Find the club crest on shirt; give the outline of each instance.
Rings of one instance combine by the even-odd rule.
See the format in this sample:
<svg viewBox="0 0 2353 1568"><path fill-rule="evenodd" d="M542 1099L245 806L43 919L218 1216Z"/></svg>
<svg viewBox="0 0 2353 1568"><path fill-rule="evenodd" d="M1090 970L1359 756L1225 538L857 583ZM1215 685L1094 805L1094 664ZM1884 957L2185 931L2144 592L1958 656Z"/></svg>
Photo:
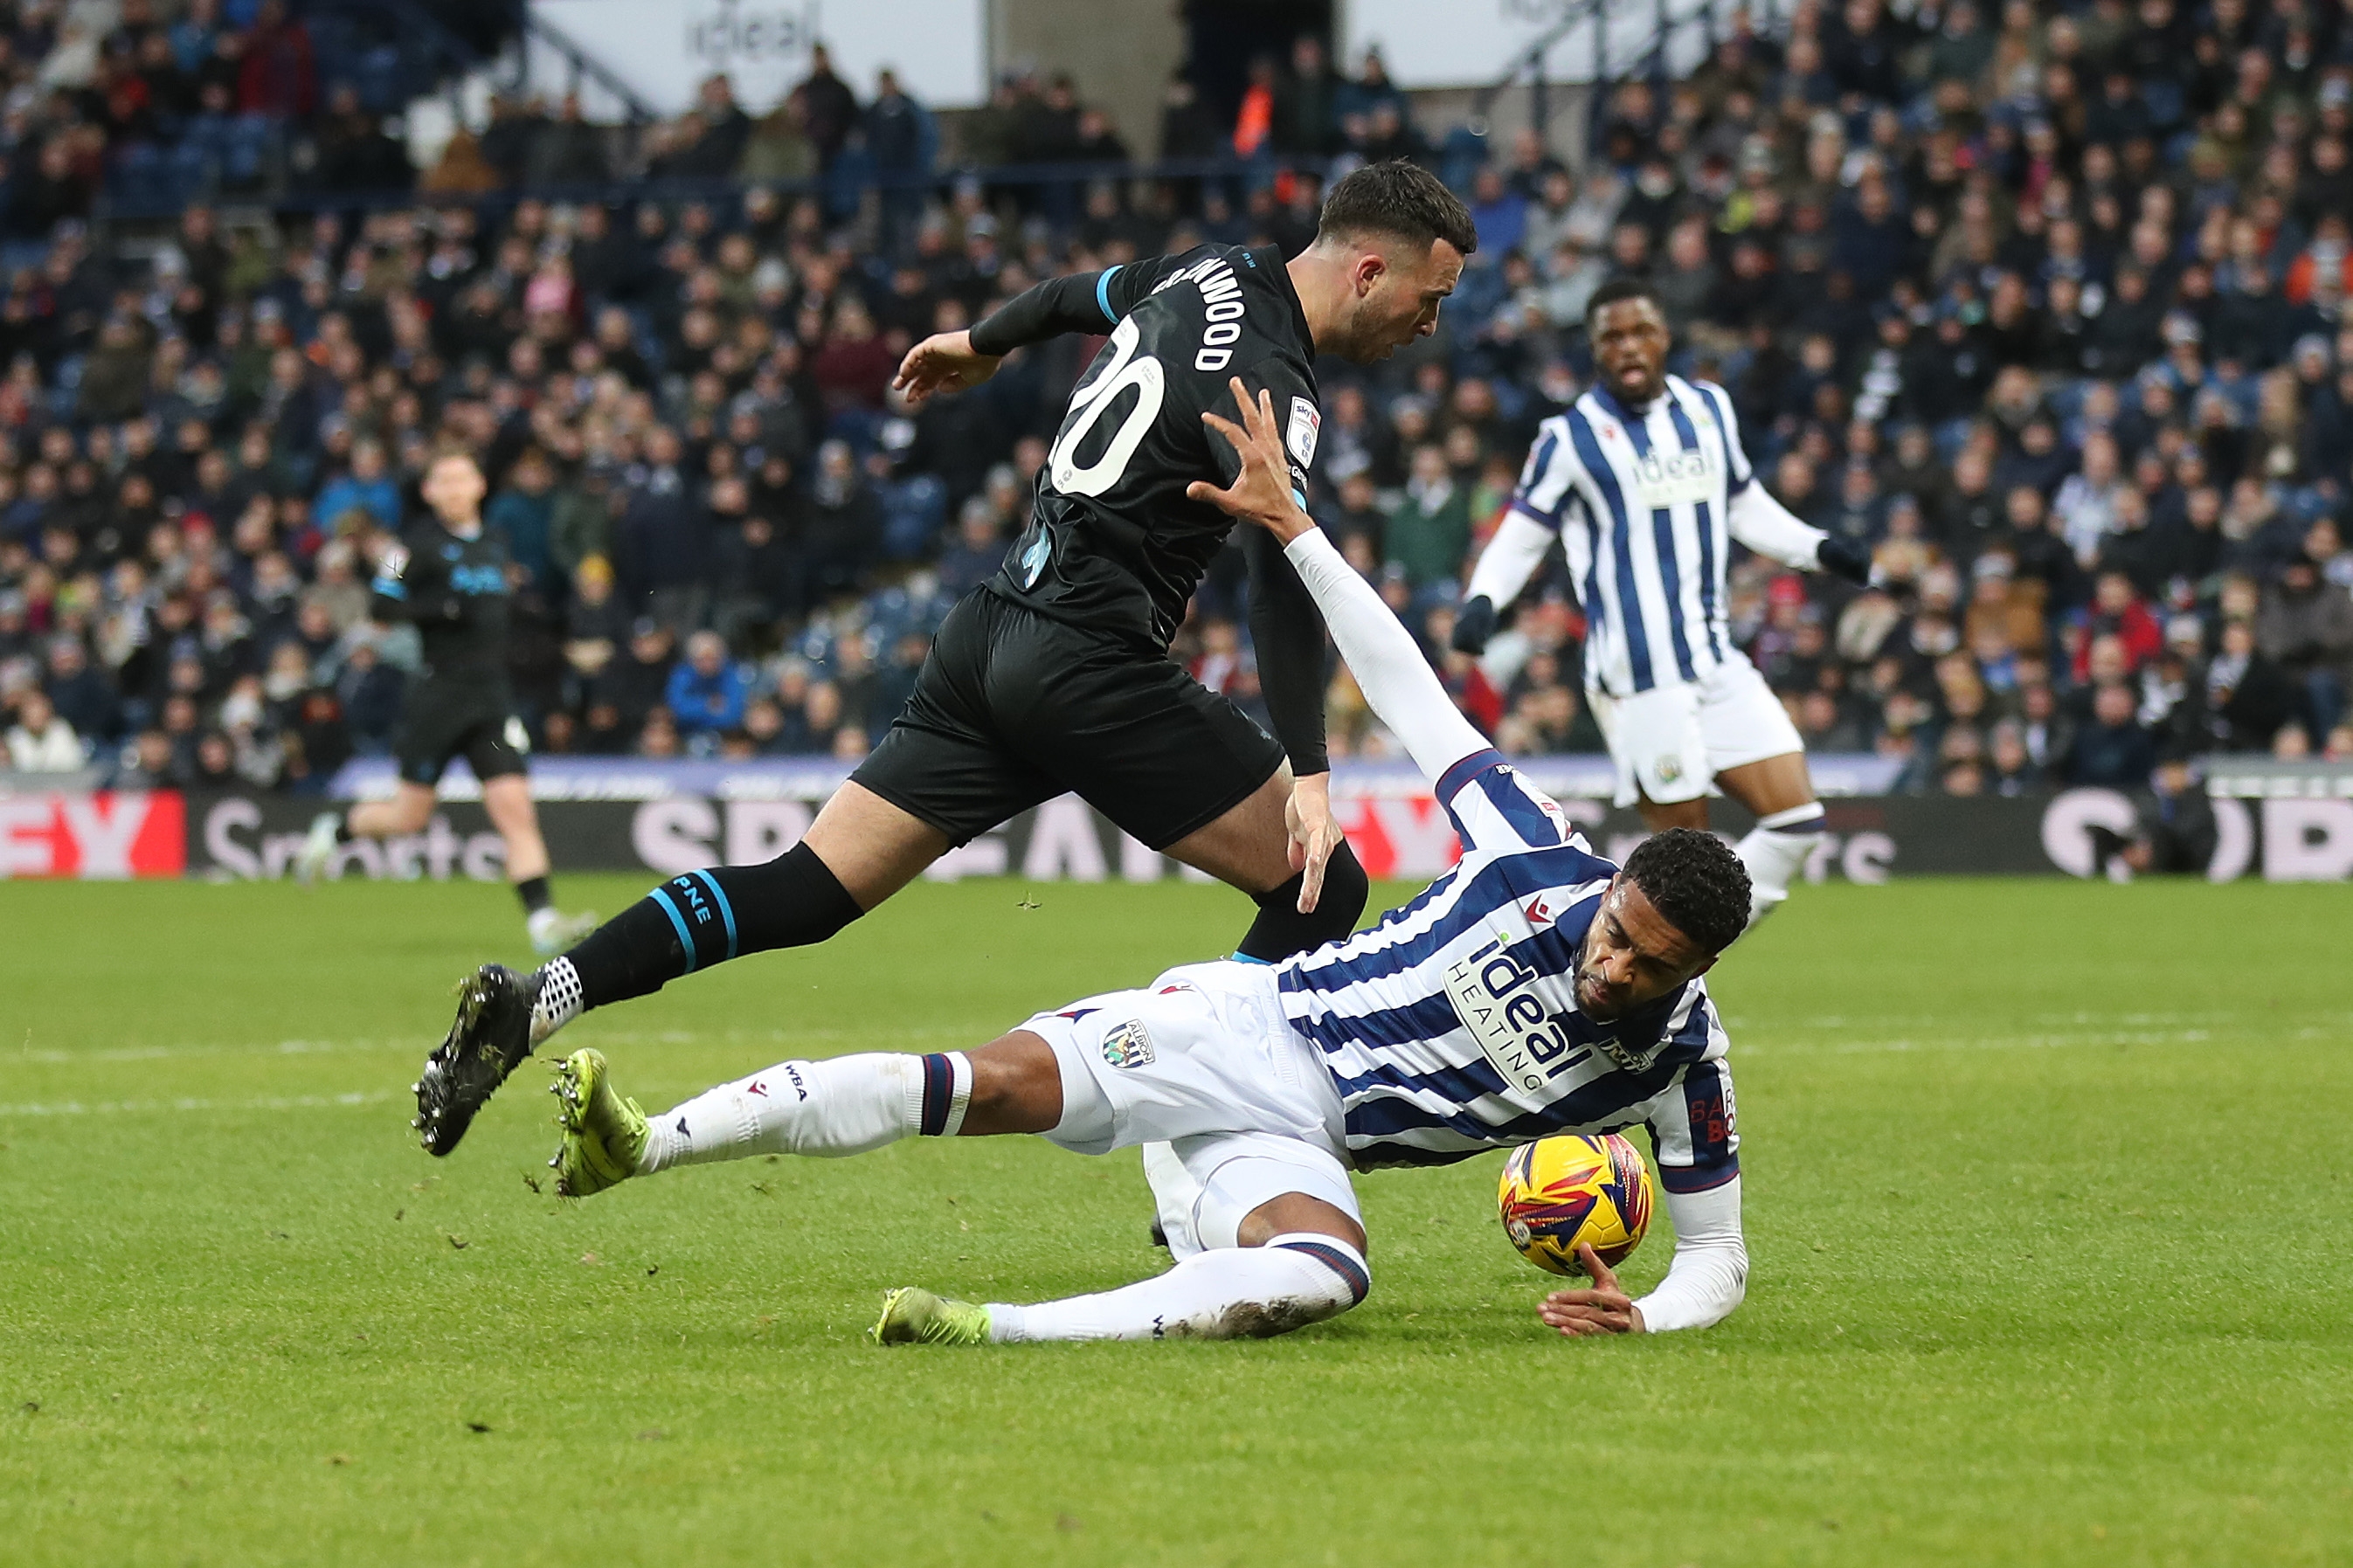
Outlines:
<svg viewBox="0 0 2353 1568"><path fill-rule="evenodd" d="M1312 467L1320 431L1321 413L1309 399L1294 395L1292 399L1286 438L1286 447L1303 468Z"/></svg>
<svg viewBox="0 0 2353 1568"><path fill-rule="evenodd" d="M1624 1071L1639 1073L1647 1070L1669 1042L1662 1037L1649 1046L1639 1049L1630 1047L1615 1037L1594 1042L1593 1047Z"/></svg>
<svg viewBox="0 0 2353 1568"><path fill-rule="evenodd" d="M1146 1026L1141 1020L1130 1020L1117 1026L1103 1037L1101 1047L1104 1059L1113 1068L1126 1069L1149 1065L1155 1060L1155 1050Z"/></svg>
<svg viewBox="0 0 2353 1568"><path fill-rule="evenodd" d="M1022 559L1023 578L1022 584L1025 590L1035 586L1051 555L1051 538L1042 531L1024 552Z"/></svg>
<svg viewBox="0 0 2353 1568"><path fill-rule="evenodd" d="M1671 784L1679 780L1683 773L1681 758L1673 754L1667 754L1658 759L1653 766L1653 771L1661 782Z"/></svg>

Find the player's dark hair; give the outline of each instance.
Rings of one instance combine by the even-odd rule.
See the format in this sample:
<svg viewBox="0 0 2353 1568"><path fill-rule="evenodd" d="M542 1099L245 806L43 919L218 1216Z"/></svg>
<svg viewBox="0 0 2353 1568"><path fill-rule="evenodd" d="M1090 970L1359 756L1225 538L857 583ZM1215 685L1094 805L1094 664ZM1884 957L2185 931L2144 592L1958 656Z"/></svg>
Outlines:
<svg viewBox="0 0 2353 1568"><path fill-rule="evenodd" d="M1409 161L1397 160L1361 166L1333 185L1322 206L1317 237L1358 238L1370 235L1388 236L1424 248L1441 238L1466 257L1477 249L1476 227L1465 205L1436 175Z"/></svg>
<svg viewBox="0 0 2353 1568"><path fill-rule="evenodd" d="M1642 891L1661 915L1697 946L1710 953L1720 952L1740 936L1751 917L1752 889L1747 869L1732 849L1714 835L1697 829L1676 827L1663 830L1642 842L1624 863L1623 874Z"/></svg>
<svg viewBox="0 0 2353 1568"><path fill-rule="evenodd" d="M1654 283L1639 277L1622 276L1605 282L1589 297L1584 321L1589 328L1597 314L1604 306L1630 300L1649 300L1664 310L1663 303Z"/></svg>

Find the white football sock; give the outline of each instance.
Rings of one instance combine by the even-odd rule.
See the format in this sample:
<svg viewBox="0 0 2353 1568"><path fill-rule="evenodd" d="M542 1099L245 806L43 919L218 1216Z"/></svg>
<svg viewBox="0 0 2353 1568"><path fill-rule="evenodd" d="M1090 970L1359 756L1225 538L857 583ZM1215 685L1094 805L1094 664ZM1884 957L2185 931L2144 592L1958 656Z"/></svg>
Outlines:
<svg viewBox="0 0 2353 1568"><path fill-rule="evenodd" d="M1056 1341L1265 1337L1335 1316L1364 1300L1369 1289L1369 1271L1362 1254L1336 1238L1314 1232L1281 1235L1261 1247L1215 1249L1191 1257L1161 1276L1106 1292L1028 1306L989 1304L991 1340L997 1342Z"/></svg>
<svg viewBox="0 0 2353 1568"><path fill-rule="evenodd" d="M649 1137L638 1168L644 1174L672 1166L778 1153L839 1158L861 1153L914 1135L954 1136L960 1130L972 1086L971 1066L962 1052L924 1056L866 1053L818 1061L790 1060L747 1078L720 1086L649 1120Z"/></svg>
<svg viewBox="0 0 2353 1568"><path fill-rule="evenodd" d="M1825 815L1819 802L1812 802L1760 818L1754 829L1738 843L1736 852L1748 870L1752 884L1751 926L1788 897L1789 884L1821 841Z"/></svg>
<svg viewBox="0 0 2353 1568"><path fill-rule="evenodd" d="M540 971L541 986L533 1008L530 1030L530 1043L533 1050L583 1012L581 982L569 958L558 957Z"/></svg>

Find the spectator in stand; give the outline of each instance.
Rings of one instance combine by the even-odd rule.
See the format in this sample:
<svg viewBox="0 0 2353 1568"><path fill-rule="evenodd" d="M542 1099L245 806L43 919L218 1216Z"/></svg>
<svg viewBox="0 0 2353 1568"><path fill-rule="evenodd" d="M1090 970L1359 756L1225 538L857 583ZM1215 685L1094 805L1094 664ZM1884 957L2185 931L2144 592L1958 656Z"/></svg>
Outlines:
<svg viewBox="0 0 2353 1568"><path fill-rule="evenodd" d="M860 109L853 89L834 72L828 48L823 43L812 46L810 71L791 91L799 107L798 121L815 148L821 168L830 171L860 121Z"/></svg>
<svg viewBox="0 0 2353 1568"><path fill-rule="evenodd" d="M749 668L729 658L726 642L714 632L702 630L688 639L686 658L670 670L663 702L691 752L713 750L720 733L741 727L754 681Z"/></svg>
<svg viewBox="0 0 2353 1568"><path fill-rule="evenodd" d="M2353 679L2353 594L2325 578L2316 562L2300 553L2290 560L2265 590L2254 630L2257 647L2301 691L2298 717L2315 751L2319 749L2346 710L2348 679Z"/></svg>
<svg viewBox="0 0 2353 1568"><path fill-rule="evenodd" d="M315 66L311 37L303 23L290 16L285 0L261 0L244 46L238 85L238 107L241 113L283 120L309 118L316 97Z"/></svg>
<svg viewBox="0 0 2353 1568"><path fill-rule="evenodd" d="M1339 103L1343 81L1327 60L1322 42L1313 35L1302 35L1293 45L1290 73L1275 88L1271 138L1273 151L1279 155L1314 163L1329 157L1339 149Z"/></svg>
<svg viewBox="0 0 2353 1568"><path fill-rule="evenodd" d="M45 694L37 690L23 693L16 702L16 721L6 731L5 741L9 766L19 773L68 773L81 769L89 762L83 742L69 722L58 713Z"/></svg>
<svg viewBox="0 0 2353 1568"><path fill-rule="evenodd" d="M1008 544L1001 531L997 515L987 496L975 495L967 499L959 520L956 542L942 554L937 567L939 592L953 602L994 575L1003 561Z"/></svg>
<svg viewBox="0 0 2353 1568"><path fill-rule="evenodd" d="M895 71L886 68L878 74L876 97L864 111L861 123L867 151L876 174L883 182L879 205L883 220L882 248L885 255L899 255L908 247L923 213L923 193L915 183L930 172L931 146L934 134L928 113L902 89Z"/></svg>
<svg viewBox="0 0 2353 1568"><path fill-rule="evenodd" d="M400 529L402 510L399 486L388 476L386 453L379 443L370 438L353 444L349 469L328 481L320 490L312 506L316 514L339 530L347 526L345 520L356 513L366 524L392 531Z"/></svg>
<svg viewBox="0 0 2353 1568"><path fill-rule="evenodd" d="M2137 705L2131 689L2118 681L2098 685L2093 695L2090 721L2077 731L2064 767L2070 784L2130 790L2145 787L2157 761L2153 742L2137 721Z"/></svg>
<svg viewBox="0 0 2353 1568"><path fill-rule="evenodd" d="M1768 39L1742 24L1688 82L1622 82L1605 95L1596 155L1572 173L1527 135L1485 157L1440 120L1419 127L1376 56L1346 80L1311 41L1261 68L1237 124L1180 77L1163 107L1167 156L1255 158L1252 181L1092 182L1039 199L990 189L988 170L1027 160L1124 160L1111 121L1064 80L1009 78L959 139L981 176L947 189L924 182L930 127L892 76L865 110L826 61L756 123L719 79L651 137L506 100L425 179L439 205L415 206L348 66L283 3L194 1L164 29L134 4L78 68L69 41L28 22L3 62L19 93L2 229L23 251L0 292L0 690L37 680L80 738L164 752L122 775L315 784L340 742L381 749L411 645L356 630L364 573L436 440L476 445L524 584L519 677L551 745L666 753L703 743L666 700L676 639L715 631L731 663L804 648L822 672L748 705L730 752L851 746L888 720L910 640L999 563L1089 349L1076 339L1013 358L985 390L905 415L883 391L905 340L961 326L1034 280L1215 239L1297 242L1335 157L1426 158L1480 206L1483 245L1436 339L1389 364L1331 377L1310 505L1425 634L1540 421L1580 390L1583 300L1616 270L1647 268L1675 304L1693 376L1729 387L1747 451L1792 510L1873 543L1885 588L1855 597L1735 553L1733 626L1818 746L1886 750L1921 786L2007 792L2066 782L2078 750L2111 752L2101 689L2121 686L2158 748L2326 749L2343 722L2353 648L2340 635L2353 563L2335 525L2353 488L2353 335L2339 329L2353 264L2353 61L2333 25L2158 1L2050 13L1956 0L1919 36L1882 0L1788 12ZM1552 748L1589 729L1573 674L1535 658L1501 690L1447 676L1508 747ZM656 174L739 175L748 187L698 200L549 205L541 191L644 157ZM81 226L102 184L114 215L185 208L171 244L153 253ZM1556 567L1532 588L1523 626L1564 619L1576 593ZM338 217L279 210L292 180L350 195ZM235 226L185 196L216 185L239 196ZM1201 613L1231 618L1234 584L1213 572ZM828 172L820 197L765 187ZM865 175L906 175L860 206ZM631 637L649 612L676 630Z"/></svg>
<svg viewBox="0 0 2353 1568"><path fill-rule="evenodd" d="M1383 532L1386 562L1400 570L1409 587L1419 596L1432 588L1451 589L1459 584L1471 542L1470 497L1450 471L1442 447L1426 443L1413 451L1409 479L1400 498L1386 513Z"/></svg>

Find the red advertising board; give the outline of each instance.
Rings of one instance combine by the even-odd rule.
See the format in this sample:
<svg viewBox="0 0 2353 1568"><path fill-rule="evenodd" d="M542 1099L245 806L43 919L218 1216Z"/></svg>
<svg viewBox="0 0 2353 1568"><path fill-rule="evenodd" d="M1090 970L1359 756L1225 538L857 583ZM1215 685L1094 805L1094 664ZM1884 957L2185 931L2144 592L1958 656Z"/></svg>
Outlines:
<svg viewBox="0 0 2353 1568"><path fill-rule="evenodd" d="M186 868L186 819L184 797L174 792L57 792L0 794L0 878L52 878L100 879L179 877Z"/></svg>

